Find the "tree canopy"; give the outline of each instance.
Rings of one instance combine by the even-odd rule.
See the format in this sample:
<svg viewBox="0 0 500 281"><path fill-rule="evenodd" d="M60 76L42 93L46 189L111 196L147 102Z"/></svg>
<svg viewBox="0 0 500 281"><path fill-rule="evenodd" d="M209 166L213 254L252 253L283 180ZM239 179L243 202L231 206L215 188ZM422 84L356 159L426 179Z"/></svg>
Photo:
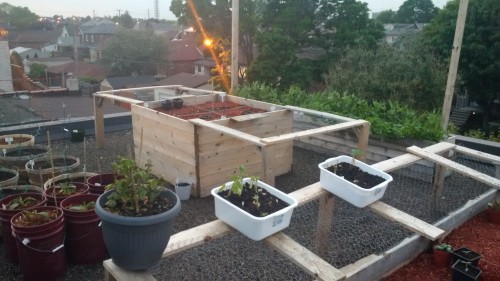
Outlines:
<svg viewBox="0 0 500 281"><path fill-rule="evenodd" d="M500 96L500 6L498 0L470 0L462 43L458 71L460 80L456 85L463 90L467 90L472 100L476 101L484 110L484 126L489 120L490 116L494 109L494 100ZM447 62L451 54L459 4L459 0L454 0L449 2L424 30L424 37L428 45Z"/></svg>
<svg viewBox="0 0 500 281"><path fill-rule="evenodd" d="M13 6L5 2L0 4L0 22L10 23L8 24L15 26L20 29L25 29L31 26L35 22L39 19L39 16L31 12L27 7L23 7Z"/></svg>
<svg viewBox="0 0 500 281"><path fill-rule="evenodd" d="M396 21L400 23L427 23L431 21L435 17L440 10L433 4L432 0L406 0L399 8L396 15Z"/></svg>
<svg viewBox="0 0 500 281"><path fill-rule="evenodd" d="M132 28L134 26L135 22L127 10L124 13L119 16L114 16L112 19L112 21L116 22L122 27L131 29L129 28Z"/></svg>
<svg viewBox="0 0 500 281"><path fill-rule="evenodd" d="M157 35L151 30L145 31L122 29L110 40L103 52L103 59L109 62L116 74L123 75L129 75L133 73L143 74L155 74L156 70L156 66L160 63L168 63L161 58L166 58L166 54L168 49L168 43L165 38Z"/></svg>

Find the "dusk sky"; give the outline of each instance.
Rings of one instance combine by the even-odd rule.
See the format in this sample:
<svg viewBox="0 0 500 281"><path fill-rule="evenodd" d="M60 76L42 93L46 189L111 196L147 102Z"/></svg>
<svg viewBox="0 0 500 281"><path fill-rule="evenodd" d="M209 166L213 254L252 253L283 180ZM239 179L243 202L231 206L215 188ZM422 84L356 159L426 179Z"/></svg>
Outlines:
<svg viewBox="0 0 500 281"><path fill-rule="evenodd" d="M154 0L139 1L137 0L73 0L71 1L65 0L0 0L0 2L6 2L15 6L27 7L33 12L41 16L63 15L65 17L69 17L73 15L80 16L92 16L95 11L95 16L113 16L118 15L119 11L122 13L126 11L134 18L147 18L149 9L149 16L154 18ZM390 9L396 11L405 0L365 0L372 12L377 12ZM176 20L175 16L169 10L171 0L159 0L159 14L161 19L167 19ZM448 0L433 0L434 5L441 8L445 5Z"/></svg>

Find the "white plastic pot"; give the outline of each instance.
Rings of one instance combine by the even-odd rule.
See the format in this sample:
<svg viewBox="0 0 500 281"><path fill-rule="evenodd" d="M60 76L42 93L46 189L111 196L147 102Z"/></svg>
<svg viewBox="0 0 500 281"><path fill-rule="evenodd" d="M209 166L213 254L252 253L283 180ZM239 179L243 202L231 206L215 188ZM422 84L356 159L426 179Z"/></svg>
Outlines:
<svg viewBox="0 0 500 281"><path fill-rule="evenodd" d="M352 158L348 156L338 156L340 157L331 158L319 164L320 172L320 185L326 190L357 207L362 208L382 198L388 185L393 179L390 175L356 159L354 165L360 168L361 170L370 174L382 177L385 181L369 189L362 188L355 184L329 171L328 168L339 163L352 163Z"/></svg>
<svg viewBox="0 0 500 281"><path fill-rule="evenodd" d="M250 214L239 208L219 195L220 186L211 190L211 193L214 198L215 206L215 216L236 229L249 238L256 241L261 240L271 235L288 227L292 216L293 210L298 204L296 199L265 183L261 181L258 181L258 186L268 191L268 192L289 204L289 206L264 217L257 217ZM226 185L226 190L231 188L233 182L228 182ZM244 178L243 183L250 182L250 178Z"/></svg>

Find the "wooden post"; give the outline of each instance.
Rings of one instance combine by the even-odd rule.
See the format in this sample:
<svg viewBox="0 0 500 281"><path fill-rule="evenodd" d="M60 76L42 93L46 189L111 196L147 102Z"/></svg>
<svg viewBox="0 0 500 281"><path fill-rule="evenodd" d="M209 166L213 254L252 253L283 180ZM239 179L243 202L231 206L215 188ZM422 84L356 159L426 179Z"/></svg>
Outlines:
<svg viewBox="0 0 500 281"><path fill-rule="evenodd" d="M317 228L315 240L316 253L322 258L326 258L328 254L330 242L330 236L332 225L333 214L334 208L335 198L332 194L328 192L319 198L319 207L317 223Z"/></svg>
<svg viewBox="0 0 500 281"><path fill-rule="evenodd" d="M366 159L369 139L370 127L370 123L365 123L367 124L362 125L358 136L358 149L363 152L360 158L360 160L362 160Z"/></svg>
<svg viewBox="0 0 500 281"><path fill-rule="evenodd" d="M446 174L446 167L442 165L440 165L436 163L435 166L433 180L433 197L431 201L430 200L431 207L430 205L432 212L436 211L436 208L439 204L440 199L441 199L444 187L444 182Z"/></svg>
<svg viewBox="0 0 500 281"><path fill-rule="evenodd" d="M275 145L271 144L271 145L262 146L261 149L262 168L261 169L262 177L262 181L272 186L276 185L275 184L275 173L274 169L275 155Z"/></svg>
<svg viewBox="0 0 500 281"><path fill-rule="evenodd" d="M98 97L94 96L94 121L95 125L96 147L99 148L103 148L105 144L104 125L104 112L102 104L104 100L104 98L102 97Z"/></svg>
<svg viewBox="0 0 500 281"><path fill-rule="evenodd" d="M232 0L232 27L231 62L231 89L230 94L235 94L235 91L238 85L238 79L239 57L239 0Z"/></svg>
<svg viewBox="0 0 500 281"><path fill-rule="evenodd" d="M465 23L467 12L468 4L468 0L460 0L454 39L448 75L442 112L442 121L441 123L443 130L447 130L453 95L457 73L462 41Z"/></svg>

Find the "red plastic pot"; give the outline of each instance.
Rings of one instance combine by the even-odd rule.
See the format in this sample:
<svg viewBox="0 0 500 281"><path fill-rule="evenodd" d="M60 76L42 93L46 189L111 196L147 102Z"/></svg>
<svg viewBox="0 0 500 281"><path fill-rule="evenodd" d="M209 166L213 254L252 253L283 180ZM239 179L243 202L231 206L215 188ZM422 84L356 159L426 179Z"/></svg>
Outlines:
<svg viewBox="0 0 500 281"><path fill-rule="evenodd" d="M65 232L63 209L51 206L43 206L30 209L30 211L36 210L39 211L57 210L58 215L56 219L47 223L41 225L29 227L17 225L16 221L23 213L18 213L12 217L11 222L12 234L16 242L19 261L25 281L42 281L57 280L64 276L67 267L66 260L66 255L64 246Z"/></svg>
<svg viewBox="0 0 500 281"><path fill-rule="evenodd" d="M492 209L494 208L488 208L487 211L487 216L489 221L494 224L500 225L500 210Z"/></svg>
<svg viewBox="0 0 500 281"><path fill-rule="evenodd" d="M6 197L0 200L0 224L1 232L5 249L5 255L8 261L15 263L18 263L18 255L16 247L16 243L14 238L11 233L11 221L12 217L23 210L30 209L41 206L45 206L47 202L45 197L41 193L31 192L28 192L20 194L14 194ZM2 206L7 205L13 200L20 196L24 198L28 197L32 197L40 201L35 205L28 208L21 208L10 210L1 208Z"/></svg>
<svg viewBox="0 0 500 281"><path fill-rule="evenodd" d="M101 220L97 215L94 210L80 211L76 211L69 208L73 205L81 204L83 202L95 202L99 196L98 194L82 194L69 197L65 199L61 202L61 207L64 211L66 230L66 237L65 244L69 263L80 264L84 264L97 263L109 258L109 255L105 246L101 226Z"/></svg>
<svg viewBox="0 0 500 281"><path fill-rule="evenodd" d="M56 206L56 202L58 207L59 206L60 206L61 201L71 196L73 196L79 194L85 194L89 192L89 187L87 184L79 182L71 182L68 184L72 184L76 186L76 191L74 194L68 195L55 195L54 193L54 189L58 189L57 184L56 186L52 186L48 188L44 191L44 195L45 195L47 199L48 205L52 206Z"/></svg>
<svg viewBox="0 0 500 281"><path fill-rule="evenodd" d="M451 259L452 255L451 252L444 251L433 248L433 257L434 263L436 266L443 267L449 267L451 263Z"/></svg>
<svg viewBox="0 0 500 281"><path fill-rule="evenodd" d="M93 194L100 194L104 193L106 185L113 183L113 182L120 177L113 173L103 173L87 178L87 183L89 186L89 192Z"/></svg>

